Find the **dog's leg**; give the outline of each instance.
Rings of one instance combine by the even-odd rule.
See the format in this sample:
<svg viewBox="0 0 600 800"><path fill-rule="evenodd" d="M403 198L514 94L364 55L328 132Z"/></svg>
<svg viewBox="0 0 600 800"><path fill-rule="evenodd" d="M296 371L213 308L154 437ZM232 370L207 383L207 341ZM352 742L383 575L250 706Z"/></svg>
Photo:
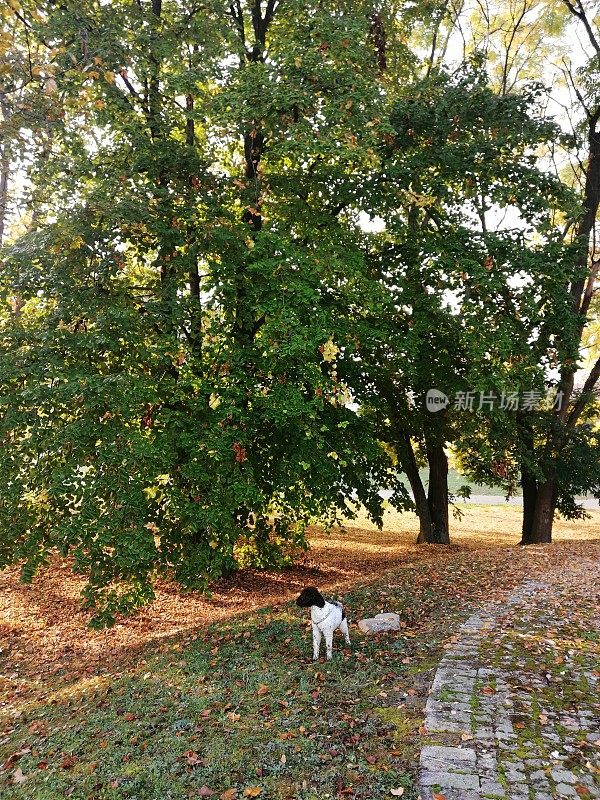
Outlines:
<svg viewBox="0 0 600 800"><path fill-rule="evenodd" d="M332 660L332 655L333 635L334 631L332 629L328 629L325 633L326 649L326 654L327 660Z"/></svg>
<svg viewBox="0 0 600 800"><path fill-rule="evenodd" d="M342 622L339 627L340 630L344 636L346 642L349 646L351 644L349 635L349 631L348 624L346 619L343 619Z"/></svg>
<svg viewBox="0 0 600 800"><path fill-rule="evenodd" d="M322 635L320 630L317 625L313 624L312 626L313 636L313 660L316 661L319 659L320 646L321 640Z"/></svg>

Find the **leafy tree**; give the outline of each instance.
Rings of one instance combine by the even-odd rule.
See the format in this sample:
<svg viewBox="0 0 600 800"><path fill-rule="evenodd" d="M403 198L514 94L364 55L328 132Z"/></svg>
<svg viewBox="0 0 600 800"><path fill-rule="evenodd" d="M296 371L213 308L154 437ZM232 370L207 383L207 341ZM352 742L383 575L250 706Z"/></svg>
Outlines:
<svg viewBox="0 0 600 800"><path fill-rule="evenodd" d="M152 598L152 578L158 571L171 573L186 587L200 587L239 564L283 564L288 546L303 546L306 524L352 513L352 497L361 501L376 522L381 520L380 486L390 485L403 496L388 459L364 420L348 407L347 390L336 368L349 331L336 328L336 309L361 302L365 261L351 209L358 204L364 177L376 161L383 45L368 4L244 2L204 4L147 2L13 4L11 20L25 49L34 40L42 52L34 74L53 87L47 96L48 153L34 155L27 174L35 195L36 219L3 253L0 314L0 437L4 453L0 466L0 564L21 562L26 580L56 551L72 557L75 569L89 576L85 595L100 625Z"/></svg>
<svg viewBox="0 0 600 800"><path fill-rule="evenodd" d="M482 452L480 430L490 431L477 414L469 421L469 412L453 406L433 414L424 407L426 391L438 388L452 398L496 394L531 391L543 383L544 373L529 345L530 337L543 320L569 317L569 300L563 276L573 274L573 253L564 245L554 223L556 211L569 206L569 194L555 177L537 166L533 148L557 136L557 128L536 114L537 90L519 95L498 95L489 88L484 72L468 69L451 77L433 73L396 103L391 119L394 132L385 142L385 172L373 180L369 210L386 221L384 232L367 237L365 247L374 280L378 282L381 295L376 311L364 309L356 358L344 364L348 379L378 434L393 450L411 485L420 522L419 541L448 542L447 446L476 437L480 454L498 467L493 437ZM426 462L429 468L429 485L426 493L417 467ZM501 427L503 410L495 419ZM503 223L501 209L509 221Z"/></svg>
<svg viewBox="0 0 600 800"><path fill-rule="evenodd" d="M600 265L595 248L595 233L600 201L600 104L598 96L597 69L600 47L597 32L582 2L571 3L566 0L562 4L583 28L594 54L576 77L570 69L567 75L579 102L582 120L575 130L576 137L584 147L585 157L579 161L578 175L581 187L579 212L569 218L564 231L565 238L572 241L577 250L576 273L564 282L570 301L569 331L566 338L569 344L557 360L558 379L557 386L562 404L541 420L527 416L522 425L524 434L520 440L522 456L522 477L524 500L522 544L551 542L554 515L557 510L569 517L575 518L586 514L574 497L587 492L600 498L600 450L597 432L599 409L595 393L600 377L600 358L595 361L583 379L580 387L576 389L576 377L581 361L581 347L588 324L594 320L594 307L592 302L597 286L598 269ZM542 325L536 348L538 352L551 335L561 336L562 330Z"/></svg>
<svg viewBox="0 0 600 800"><path fill-rule="evenodd" d="M580 208L571 210L563 222L564 243L579 242L578 273L563 273L562 292L570 294L570 307L564 314L552 314L529 332L528 341L539 368L537 390L542 395L559 394L561 406L500 417L494 433L494 416L472 421L463 435L463 465L486 482L498 482L511 492L519 480L524 500L522 543L550 541L555 509L572 518L586 514L574 498L585 491L597 495L600 482L598 450L594 431L598 417L594 394L600 375L600 364L592 363L577 385L582 343L588 324L595 324L592 300L598 278L593 239L598 202L598 177L592 165L597 164L597 80L598 36L593 20L593 5L577 0L528 0L506 3L487 2L474 4L440 4L432 31L429 69L455 58L457 43L462 42L463 54L476 53L483 59L494 85L500 93L515 91L533 78L551 84L550 107L559 109L562 121L572 124L577 152L573 153L572 144L560 153L560 139L546 150L547 163L563 162L566 153L575 159L574 184L580 188ZM573 34L579 43L589 42L591 54L588 64L578 72L571 66ZM547 286L539 285L540 303ZM563 102L568 87L572 102ZM474 446L470 451L467 442L472 435ZM572 456L572 447L576 447L577 457Z"/></svg>

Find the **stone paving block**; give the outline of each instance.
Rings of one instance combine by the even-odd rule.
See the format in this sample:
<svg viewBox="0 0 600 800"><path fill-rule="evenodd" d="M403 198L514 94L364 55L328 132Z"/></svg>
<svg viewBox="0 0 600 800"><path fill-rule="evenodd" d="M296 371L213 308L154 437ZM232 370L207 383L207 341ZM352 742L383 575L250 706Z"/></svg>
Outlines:
<svg viewBox="0 0 600 800"><path fill-rule="evenodd" d="M459 733L470 732L470 726L450 719L445 715L437 713L431 713L427 715L425 724L428 731L433 732L452 732Z"/></svg>
<svg viewBox="0 0 600 800"><path fill-rule="evenodd" d="M495 798L506 798L506 792L502 784L497 781L481 778L481 792L484 797L491 796Z"/></svg>
<svg viewBox="0 0 600 800"><path fill-rule="evenodd" d="M524 783L527 779L525 773L516 769L507 768L504 764L504 773L509 783Z"/></svg>
<svg viewBox="0 0 600 800"><path fill-rule="evenodd" d="M578 781L576 777L572 772L558 768L553 768L551 771L551 775L554 781L558 784L563 783L574 784Z"/></svg>
<svg viewBox="0 0 600 800"><path fill-rule="evenodd" d="M444 688L457 691L459 685L463 686L470 693L474 685L474 678L460 673L456 670L448 667L444 668L438 670L431 686L431 690L432 694L439 693L440 689Z"/></svg>
<svg viewBox="0 0 600 800"><path fill-rule="evenodd" d="M439 786L441 787L470 790L479 790L480 786L480 782L477 775L466 773L461 774L446 772L431 772L427 771L421 773L421 784L425 786Z"/></svg>
<svg viewBox="0 0 600 800"><path fill-rule="evenodd" d="M520 784L517 783L513 784L509 784L507 790L507 794L510 800L528 800L529 796L529 787L525 784Z"/></svg>
<svg viewBox="0 0 600 800"><path fill-rule="evenodd" d="M530 780L535 787L541 783L547 783L547 776L545 770L536 770L531 772L529 776Z"/></svg>
<svg viewBox="0 0 600 800"><path fill-rule="evenodd" d="M507 741L516 740L517 737L514 733L507 730L500 729L496 729L496 738L501 741Z"/></svg>
<svg viewBox="0 0 600 800"><path fill-rule="evenodd" d="M474 732L475 739L480 740L482 739L487 740L493 740L494 733L492 728L484 727L477 726Z"/></svg>
<svg viewBox="0 0 600 800"><path fill-rule="evenodd" d="M560 783L556 785L555 790L558 795L564 797L580 797L573 786L565 783Z"/></svg>
<svg viewBox="0 0 600 800"><path fill-rule="evenodd" d="M421 762L423 758L436 759L444 759L450 762L454 762L458 764L468 765L469 764L474 765L476 762L476 751L470 748L465 748L442 746L426 746L422 749L421 756Z"/></svg>

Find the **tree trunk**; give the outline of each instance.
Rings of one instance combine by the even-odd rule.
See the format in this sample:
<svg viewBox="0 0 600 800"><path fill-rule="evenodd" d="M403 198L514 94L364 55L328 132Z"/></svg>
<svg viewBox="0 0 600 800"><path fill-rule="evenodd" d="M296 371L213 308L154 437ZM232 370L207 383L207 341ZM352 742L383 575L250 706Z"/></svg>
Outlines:
<svg viewBox="0 0 600 800"><path fill-rule="evenodd" d="M531 472L528 465L527 458L521 456L521 477L520 481L522 489L523 503L522 536L520 544L529 544L531 539L538 487L536 477ZM532 462L535 457L535 444L533 430L529 418L523 414L517 414L517 420L523 445L526 450L526 455Z"/></svg>
<svg viewBox="0 0 600 800"><path fill-rule="evenodd" d="M432 526L431 527L430 536L427 541L434 543L449 544L448 483L448 460L442 444L427 442L427 456L429 467L428 505L430 510Z"/></svg>
<svg viewBox="0 0 600 800"><path fill-rule="evenodd" d="M557 483L555 479L551 479L539 484L537 488L537 495L531 531L527 544L551 543L552 539L552 529L557 498Z"/></svg>
<svg viewBox="0 0 600 800"><path fill-rule="evenodd" d="M430 510L424 486L420 476L418 467L410 439L409 434L402 434L399 444L399 454L402 468L408 479L412 490L417 514L419 521L419 534L417 539L417 543L425 543L430 541L432 526L432 522Z"/></svg>
<svg viewBox="0 0 600 800"><path fill-rule="evenodd" d="M532 535L534 518L538 491L537 481L527 470L526 468L522 467L521 476L521 484L523 496L522 538L520 544L527 544L532 543Z"/></svg>
<svg viewBox="0 0 600 800"><path fill-rule="evenodd" d="M10 171L10 167L9 144L8 146L7 136L0 149L0 246L2 245L4 238L8 201L8 194ZM3 122L6 124L10 117L10 110L5 99L5 95L0 93L0 104Z"/></svg>

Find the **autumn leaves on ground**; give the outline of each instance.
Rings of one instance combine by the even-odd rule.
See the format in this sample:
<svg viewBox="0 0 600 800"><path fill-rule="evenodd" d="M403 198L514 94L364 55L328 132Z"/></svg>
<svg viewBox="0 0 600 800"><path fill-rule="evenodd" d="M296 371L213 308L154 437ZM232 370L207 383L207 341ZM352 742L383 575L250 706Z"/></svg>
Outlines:
<svg viewBox="0 0 600 800"><path fill-rule="evenodd" d="M46 800L61 798L134 798L146 800L201 797L297 799L416 797L415 775L422 728L422 708L441 649L473 606L503 595L526 576L542 577L560 569L565 560L600 557L600 511L584 522L558 524L553 546L518 548L519 512L517 507L469 507L455 524L454 543L448 548L415 546L415 523L409 515L390 514L381 533L359 519L344 531L313 532L311 550L292 568L279 573L244 572L218 583L210 600L179 593L170 585L160 585L156 601L137 616L101 633L86 629L87 615L79 606L80 583L58 562L27 587L19 584L14 569L0 574L1 674L0 789L4 798ZM312 665L307 615L289 603L306 584L314 584L343 599L352 620L384 610L397 611L403 620L400 634L366 639L353 624L351 651L336 638L334 661Z"/></svg>

